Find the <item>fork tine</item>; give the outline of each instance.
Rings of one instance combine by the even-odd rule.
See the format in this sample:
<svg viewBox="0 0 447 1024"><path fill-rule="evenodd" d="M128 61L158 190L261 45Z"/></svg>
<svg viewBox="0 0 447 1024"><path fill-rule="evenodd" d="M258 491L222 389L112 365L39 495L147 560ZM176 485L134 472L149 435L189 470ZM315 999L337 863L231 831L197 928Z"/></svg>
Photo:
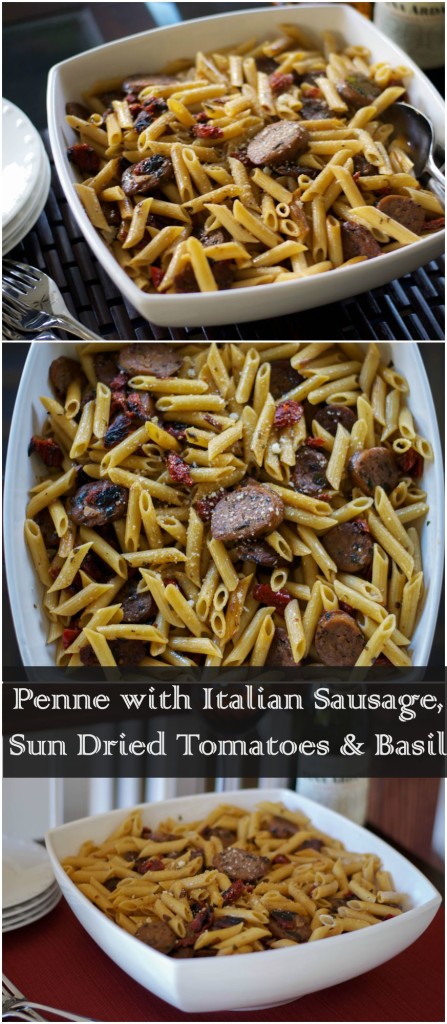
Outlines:
<svg viewBox="0 0 447 1024"><path fill-rule="evenodd" d="M2 284L5 289L8 288L14 294L18 296L27 294L29 286L23 281L14 277L6 271L2 276Z"/></svg>
<svg viewBox="0 0 447 1024"><path fill-rule="evenodd" d="M10 260L6 260L7 269L19 280L27 281L31 283L39 281L39 272L35 269L26 264L20 263L15 263Z"/></svg>
<svg viewBox="0 0 447 1024"><path fill-rule="evenodd" d="M18 315L22 316L29 312L31 308L21 301L17 296L13 295L5 288L2 295L4 307L11 312L14 311Z"/></svg>

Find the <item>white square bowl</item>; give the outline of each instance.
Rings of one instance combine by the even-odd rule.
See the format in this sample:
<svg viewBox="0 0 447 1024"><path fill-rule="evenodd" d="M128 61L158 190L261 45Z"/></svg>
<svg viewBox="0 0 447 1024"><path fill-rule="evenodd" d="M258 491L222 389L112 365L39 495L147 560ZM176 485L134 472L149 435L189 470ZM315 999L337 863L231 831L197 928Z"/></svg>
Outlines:
<svg viewBox="0 0 447 1024"><path fill-rule="evenodd" d="M274 1006L339 983L377 967L403 950L422 934L431 922L441 902L440 895L427 879L406 859L386 843L346 818L289 790L277 789L251 789L225 793L225 801L251 810L262 800L282 802L291 810L299 809L309 816L317 828L342 841L349 851L376 853L392 876L397 890L408 894L411 908L400 916L365 929L318 942L252 954L191 960L175 960L147 946L111 921L85 897L65 873L60 862L66 856L75 855L87 839L101 844L128 814L122 809L67 824L51 830L46 834L46 844L56 878L73 912L88 933L107 955L145 988L185 1012L200 1013ZM182 816L183 821L200 819L223 800L220 794L211 793L140 806L144 825L157 826L166 816Z"/></svg>
<svg viewBox="0 0 447 1024"><path fill-rule="evenodd" d="M42 471L40 461L35 457L29 459L25 456L32 433L40 433L46 415L38 396L52 394L47 375L51 361L61 355L77 356L75 343L59 342L34 342L26 362L18 392L11 426L6 466L4 500L5 560L14 625L23 662L27 666L54 666L53 649L46 645L47 623L42 610L42 587L36 577L24 538L23 527L29 488L35 485L35 474ZM413 665L424 666L428 662L435 629L443 576L444 527L444 496L443 463L436 412L422 359L416 342L381 343L385 360L391 358L396 368L406 376L410 386L409 406L414 415L419 432L433 444L435 461L425 465L422 485L427 492L430 526L421 526L421 541L424 575L427 591L412 643ZM359 346L364 350L366 343L359 342Z"/></svg>
<svg viewBox="0 0 447 1024"><path fill-rule="evenodd" d="M301 3L295 7L250 10L195 20L121 39L66 60L51 69L48 82L47 107L50 139L57 171L68 202L82 232L97 258L121 292L143 316L159 325L191 326L233 323L278 316L331 303L381 285L416 269L443 253L444 232L435 233L405 247L359 264L303 279L219 292L166 295L143 293L121 268L90 221L75 192L76 170L67 160L66 147L75 141L75 134L65 123L65 105L67 101L80 100L82 92L96 80L158 70L177 57L192 56L200 49L206 51L236 44L249 37L268 38L282 22L294 22L318 35L324 29L340 33L349 44L369 47L374 61L389 61L393 66L406 65L415 73L408 86L410 102L428 114L434 125L436 140L443 145L444 131L444 103L433 85L410 58L351 6L340 4L307 6Z"/></svg>

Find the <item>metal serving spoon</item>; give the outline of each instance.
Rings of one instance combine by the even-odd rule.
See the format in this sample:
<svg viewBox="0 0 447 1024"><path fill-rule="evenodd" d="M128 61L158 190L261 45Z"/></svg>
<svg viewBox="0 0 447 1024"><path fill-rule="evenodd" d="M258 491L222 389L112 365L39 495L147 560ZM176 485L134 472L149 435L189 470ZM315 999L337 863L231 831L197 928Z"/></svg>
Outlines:
<svg viewBox="0 0 447 1024"><path fill-rule="evenodd" d="M406 143L410 157L414 165L414 177L419 178L425 172L435 179L445 194L445 176L434 160L433 151L435 143L432 124L429 118L419 110L411 105L403 102L398 102L389 106L386 110L386 121L393 124L395 128L394 135L402 136Z"/></svg>

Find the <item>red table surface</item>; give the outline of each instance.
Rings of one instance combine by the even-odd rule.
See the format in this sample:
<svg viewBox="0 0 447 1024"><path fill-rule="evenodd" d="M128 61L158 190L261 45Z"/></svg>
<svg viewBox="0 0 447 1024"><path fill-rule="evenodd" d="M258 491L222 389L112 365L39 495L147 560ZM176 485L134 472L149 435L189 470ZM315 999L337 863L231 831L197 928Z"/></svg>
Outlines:
<svg viewBox="0 0 447 1024"><path fill-rule="evenodd" d="M90 938L63 900L46 918L4 936L3 971L27 997L106 1022L171 1022L194 1021L292 1022L296 1021L385 1022L444 1022L444 909L440 910L428 930L409 948L385 964L345 983L325 989L288 1004L262 1011L230 1013L185 1014L149 993L114 964Z"/></svg>

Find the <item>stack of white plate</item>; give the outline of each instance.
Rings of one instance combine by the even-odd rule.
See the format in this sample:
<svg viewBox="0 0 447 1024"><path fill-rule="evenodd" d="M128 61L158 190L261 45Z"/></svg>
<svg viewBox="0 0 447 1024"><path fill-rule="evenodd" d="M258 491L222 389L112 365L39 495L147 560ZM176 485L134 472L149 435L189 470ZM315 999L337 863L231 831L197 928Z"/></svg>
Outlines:
<svg viewBox="0 0 447 1024"><path fill-rule="evenodd" d="M40 919L56 906L62 895L54 876L49 858L45 848L36 843L3 835L3 847L2 930L8 932L22 927Z"/></svg>
<svg viewBox="0 0 447 1024"><path fill-rule="evenodd" d="M2 158L2 250L4 255L20 242L31 229L40 215L47 200L51 177L49 161L39 134L27 116L17 106L2 98L2 127L3 135Z"/></svg>

